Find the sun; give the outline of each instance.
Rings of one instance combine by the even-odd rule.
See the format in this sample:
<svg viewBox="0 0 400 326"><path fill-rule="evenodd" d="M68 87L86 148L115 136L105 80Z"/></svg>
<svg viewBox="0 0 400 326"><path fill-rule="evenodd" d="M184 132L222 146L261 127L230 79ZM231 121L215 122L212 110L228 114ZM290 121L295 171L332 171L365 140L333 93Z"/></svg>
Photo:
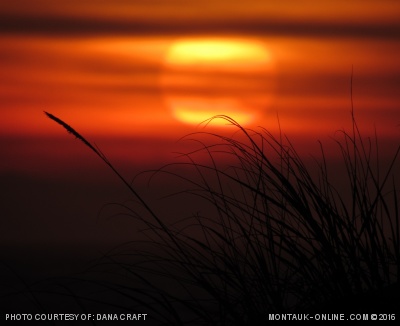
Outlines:
<svg viewBox="0 0 400 326"><path fill-rule="evenodd" d="M228 38L189 38L178 40L172 43L167 52L164 61L164 69L161 79L161 85L166 103L171 110L174 118L183 123L198 124L216 115L226 115L244 125L256 120L266 108L271 97L273 82L272 78L273 68L273 62L271 54L267 49L264 43L256 40ZM220 120L221 124L226 122ZM214 123L218 123L217 119Z"/></svg>
<svg viewBox="0 0 400 326"><path fill-rule="evenodd" d="M271 60L264 46L259 43L253 41L220 39L198 39L196 40L184 40L176 41L170 48L166 57L166 63L178 66L194 66L200 67L205 65L222 67L226 68L234 64L242 68L264 64Z"/></svg>

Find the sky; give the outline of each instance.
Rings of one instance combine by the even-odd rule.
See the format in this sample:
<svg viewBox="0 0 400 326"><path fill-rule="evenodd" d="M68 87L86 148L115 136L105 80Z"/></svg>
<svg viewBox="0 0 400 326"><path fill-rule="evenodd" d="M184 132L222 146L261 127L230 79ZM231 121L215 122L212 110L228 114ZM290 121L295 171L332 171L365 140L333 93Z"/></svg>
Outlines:
<svg viewBox="0 0 400 326"><path fill-rule="evenodd" d="M41 248L60 243L71 244L123 241L131 237L129 222L120 219L117 223L98 219L98 212L105 203L127 199L128 195L115 177L91 152L43 114L47 111L62 119L99 147L128 178L143 170L160 167L175 158L175 152L188 150L187 144L177 141L189 133L200 131L234 132L232 128L216 120L205 129L199 123L219 113L229 115L248 128L263 127L273 132L281 130L299 143L302 154L318 147L317 140L334 137L337 130L350 127L352 99L357 120L366 135L378 134L383 143L382 156L389 155L392 144L398 144L400 133L400 60L400 2L395 0L249 1L117 0L113 1L43 0L15 0L0 2L0 140L3 217L0 228L2 252L27 244Z"/></svg>

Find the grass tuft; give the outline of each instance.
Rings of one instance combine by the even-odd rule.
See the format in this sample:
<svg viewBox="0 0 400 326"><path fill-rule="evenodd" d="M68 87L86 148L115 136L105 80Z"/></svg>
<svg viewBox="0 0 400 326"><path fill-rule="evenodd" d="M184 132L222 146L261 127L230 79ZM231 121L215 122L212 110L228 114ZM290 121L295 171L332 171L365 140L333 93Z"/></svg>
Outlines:
<svg viewBox="0 0 400 326"><path fill-rule="evenodd" d="M394 310L400 303L398 288L400 276L400 236L397 178L395 166L398 162L400 146L396 148L390 163L382 173L378 142L364 139L352 114L353 127L351 134L341 130L336 141L342 160L346 185L339 187L335 182L337 178L325 155L321 143L321 158L312 166L304 161L288 138L274 136L264 128L258 131L246 129L228 116L217 116L210 119L223 119L239 131L232 137L204 132L191 135L199 146L197 150L182 154L183 162L167 165L153 173L171 176L184 182L186 187L175 196L194 195L211 208L182 220L181 224L167 225L162 216L156 214L133 188L98 150L66 123L47 112L48 117L61 125L98 155L117 175L146 208L148 215L138 215L134 208L125 207L129 213L146 226L146 250L141 250L143 243L133 242L106 257L102 266L113 272L112 280L98 285L124 298L120 302L124 309L132 310L141 307L151 311L162 323L178 325L266 325L269 313L323 311L344 312L366 311L380 306Z"/></svg>

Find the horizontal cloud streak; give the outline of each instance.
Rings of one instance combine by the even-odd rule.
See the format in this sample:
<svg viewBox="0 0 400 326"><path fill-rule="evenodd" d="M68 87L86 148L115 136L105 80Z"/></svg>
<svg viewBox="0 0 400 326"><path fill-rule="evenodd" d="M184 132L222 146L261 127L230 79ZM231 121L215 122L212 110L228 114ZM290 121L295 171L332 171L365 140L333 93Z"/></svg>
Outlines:
<svg viewBox="0 0 400 326"><path fill-rule="evenodd" d="M0 17L0 29L2 34L21 34L58 36L71 37L75 36L112 35L172 35L219 34L239 34L282 36L347 37L362 37L392 39L400 37L400 22L353 22L349 21L327 22L322 20L318 21L292 20L285 20L267 17L263 19L243 19L235 21L227 19L204 20L200 18L196 20L183 20L173 21L166 19L157 21L146 19L121 20L109 18L100 19L96 18L39 16L32 16L18 15L10 16L3 13Z"/></svg>

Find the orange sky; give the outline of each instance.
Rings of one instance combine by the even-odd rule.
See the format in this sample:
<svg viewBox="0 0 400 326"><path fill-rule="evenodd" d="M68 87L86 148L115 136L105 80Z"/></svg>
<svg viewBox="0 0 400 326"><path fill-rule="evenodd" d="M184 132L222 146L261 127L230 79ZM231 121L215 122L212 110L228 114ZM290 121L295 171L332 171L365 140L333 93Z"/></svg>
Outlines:
<svg viewBox="0 0 400 326"><path fill-rule="evenodd" d="M139 155L143 161L152 161L155 156L149 149L157 151L158 141L170 139L172 143L180 137L194 130L205 114L232 114L247 126L261 125L271 130L277 130L277 114L284 133L314 137L332 135L334 131L350 124L350 79L353 66L353 94L357 117L368 131L375 127L382 138L399 139L400 65L398 58L400 51L400 5L398 1L280 1L278 5L268 1L125 1L99 1L43 0L39 1L17 0L0 3L0 108L2 115L0 122L0 135L6 160L0 167L3 173L27 161L26 147L35 139L41 139L42 148L49 156L54 149L43 146L45 139L68 136L56 125L44 117L43 109L63 119L92 140L109 139L149 139L153 142ZM215 40L231 54L235 51L227 45L234 43L243 50L255 47L264 54L257 59L255 54L238 54L224 69L218 58L221 48L216 48L210 58L180 66L183 58L172 51L178 45ZM186 58L195 57L199 49L183 53Z"/></svg>

